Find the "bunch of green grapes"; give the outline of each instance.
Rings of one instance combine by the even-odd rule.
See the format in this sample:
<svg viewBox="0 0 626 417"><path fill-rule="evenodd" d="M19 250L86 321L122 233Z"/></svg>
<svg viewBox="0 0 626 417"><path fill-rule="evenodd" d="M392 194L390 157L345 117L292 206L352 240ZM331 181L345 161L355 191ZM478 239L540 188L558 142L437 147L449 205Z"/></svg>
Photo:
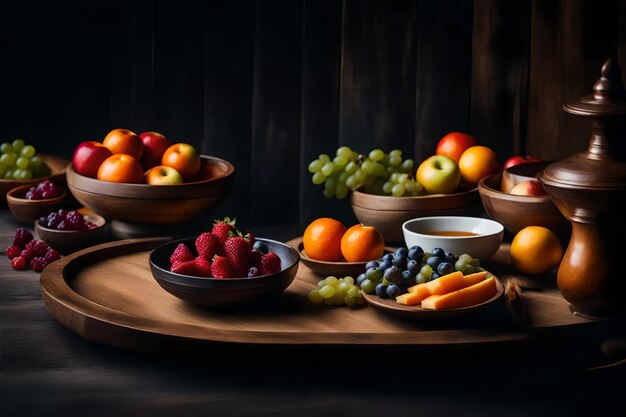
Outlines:
<svg viewBox="0 0 626 417"><path fill-rule="evenodd" d="M315 304L335 305L340 306L344 304L350 307L364 303L359 286L355 284L354 278L349 276L342 278L338 278L333 275L319 281L318 287L309 292L308 297L309 301Z"/></svg>
<svg viewBox="0 0 626 417"><path fill-rule="evenodd" d="M313 174L312 179L313 184L324 185L324 196L329 199L334 196L339 199L345 198L350 190L363 188L365 192L373 194L398 196L411 195L418 195L423 193L423 188L413 177L414 163L412 159L403 159L401 150L393 150L386 155L381 149L374 149L366 155L357 153L347 146L342 146L336 150L336 156L332 159L328 154L322 154L308 165L309 172Z"/></svg>
<svg viewBox="0 0 626 417"><path fill-rule="evenodd" d="M43 177L49 175L50 171L49 167L45 164L40 156L36 155L36 150L32 145L28 145L21 139L16 139L11 143L5 142L0 145L0 178L4 179L27 180Z"/></svg>

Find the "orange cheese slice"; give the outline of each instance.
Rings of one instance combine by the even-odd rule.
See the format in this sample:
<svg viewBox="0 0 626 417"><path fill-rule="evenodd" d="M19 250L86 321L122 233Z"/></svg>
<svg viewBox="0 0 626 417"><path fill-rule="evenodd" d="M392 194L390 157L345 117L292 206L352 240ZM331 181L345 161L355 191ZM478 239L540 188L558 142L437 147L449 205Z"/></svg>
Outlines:
<svg viewBox="0 0 626 417"><path fill-rule="evenodd" d="M473 285L444 295L432 295L422 301L421 307L436 310L458 308L466 307L482 303L496 294L497 290L495 277L491 277Z"/></svg>

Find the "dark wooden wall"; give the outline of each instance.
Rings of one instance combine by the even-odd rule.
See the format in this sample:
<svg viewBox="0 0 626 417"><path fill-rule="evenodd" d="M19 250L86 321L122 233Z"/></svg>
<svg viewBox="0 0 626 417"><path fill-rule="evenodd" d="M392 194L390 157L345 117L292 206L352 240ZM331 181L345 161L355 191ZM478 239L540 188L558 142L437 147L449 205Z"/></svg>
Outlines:
<svg viewBox="0 0 626 417"><path fill-rule="evenodd" d="M0 141L23 137L44 152L70 157L74 146L84 140L101 140L111 128L126 127L136 131L157 130L174 140L192 143L206 153L232 160L237 170L235 188L214 214L231 214L256 224L305 223L318 216L329 215L352 221L349 201L324 200L321 189L312 185L305 165L321 152L330 152L345 144L362 151L399 148L419 161L433 153L436 142L448 131L459 130L473 133L481 143L494 148L503 160L512 154L529 153L541 158L559 158L583 149L587 139L586 124L560 111L561 103L589 93L604 59L613 56L626 68L626 0L474 0L234 0L230 1L144 0L55 1L33 0L4 2L0 14Z"/></svg>

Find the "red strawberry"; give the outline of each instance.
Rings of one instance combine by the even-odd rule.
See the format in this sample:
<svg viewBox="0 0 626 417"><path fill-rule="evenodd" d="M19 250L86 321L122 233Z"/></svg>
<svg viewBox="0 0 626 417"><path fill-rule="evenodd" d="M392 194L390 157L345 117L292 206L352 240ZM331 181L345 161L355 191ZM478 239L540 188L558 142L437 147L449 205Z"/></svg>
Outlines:
<svg viewBox="0 0 626 417"><path fill-rule="evenodd" d="M194 256L186 245L181 242L176 248L172 254L170 258L170 262L172 265L176 263L192 261L194 258Z"/></svg>
<svg viewBox="0 0 626 417"><path fill-rule="evenodd" d="M21 256L18 256L11 260L11 264L14 270L23 270L26 268L27 262L25 258Z"/></svg>
<svg viewBox="0 0 626 417"><path fill-rule="evenodd" d="M260 269L261 262L263 254L259 251L254 249L251 253L250 260L250 265L251 267L255 267Z"/></svg>
<svg viewBox="0 0 626 417"><path fill-rule="evenodd" d="M6 250L7 257L11 260L20 255L22 249L15 245L10 245Z"/></svg>
<svg viewBox="0 0 626 417"><path fill-rule="evenodd" d="M245 239L251 244L249 245L254 245L254 244L256 241L255 235L251 232L247 232L244 236L244 240Z"/></svg>
<svg viewBox="0 0 626 417"><path fill-rule="evenodd" d="M217 236L223 245L229 236L233 236L237 231L234 225L235 225L236 220L235 218L231 219L227 217L222 220L216 220L210 234Z"/></svg>
<svg viewBox="0 0 626 417"><path fill-rule="evenodd" d="M199 256L203 257L207 260L212 260L215 255L224 255L224 252L222 243L218 237L208 232L203 232L205 233L200 234L196 240L195 245Z"/></svg>
<svg viewBox="0 0 626 417"><path fill-rule="evenodd" d="M252 247L249 242L242 237L238 236L234 236L227 239L224 245L224 250L229 261L238 277L244 277L249 269L251 252L252 252Z"/></svg>
<svg viewBox="0 0 626 417"><path fill-rule="evenodd" d="M232 267L229 262L227 257L221 256L215 256L211 265L212 273L215 278L231 278L236 277Z"/></svg>
<svg viewBox="0 0 626 417"><path fill-rule="evenodd" d="M182 262L176 262L171 266L170 271L180 274L185 275L191 275L191 276L195 275L196 271L194 259L190 261Z"/></svg>
<svg viewBox="0 0 626 417"><path fill-rule="evenodd" d="M260 268L262 276L263 275L271 274L281 271L281 260L279 256L272 252L270 252L262 256L261 264Z"/></svg>
<svg viewBox="0 0 626 417"><path fill-rule="evenodd" d="M194 259L195 274L196 276L205 277L212 277L212 273L211 266L210 262L204 258L199 256Z"/></svg>

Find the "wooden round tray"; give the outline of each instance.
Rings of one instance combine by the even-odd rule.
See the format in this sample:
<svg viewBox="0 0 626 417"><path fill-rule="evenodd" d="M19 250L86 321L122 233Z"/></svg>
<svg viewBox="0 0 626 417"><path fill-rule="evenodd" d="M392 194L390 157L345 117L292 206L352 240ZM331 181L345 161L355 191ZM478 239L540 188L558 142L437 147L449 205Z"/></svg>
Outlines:
<svg viewBox="0 0 626 417"><path fill-rule="evenodd" d="M503 301L470 320L461 322L446 321L422 322L394 317L367 305L356 308L313 305L307 301L307 293L316 286L319 277L304 265L300 266L297 276L289 288L277 296L260 302L223 309L203 308L186 303L163 290L151 276L148 259L151 250L163 242L164 238L146 238L112 242L82 250L50 265L41 275L41 287L46 307L59 322L86 339L117 346L136 349L153 349L161 344L194 343L233 343L283 345L419 345L424 347L493 344L507 342L527 341L533 338L537 329L578 327L594 323L570 314L567 303L556 290L523 293L532 327L526 328L514 327Z"/></svg>

